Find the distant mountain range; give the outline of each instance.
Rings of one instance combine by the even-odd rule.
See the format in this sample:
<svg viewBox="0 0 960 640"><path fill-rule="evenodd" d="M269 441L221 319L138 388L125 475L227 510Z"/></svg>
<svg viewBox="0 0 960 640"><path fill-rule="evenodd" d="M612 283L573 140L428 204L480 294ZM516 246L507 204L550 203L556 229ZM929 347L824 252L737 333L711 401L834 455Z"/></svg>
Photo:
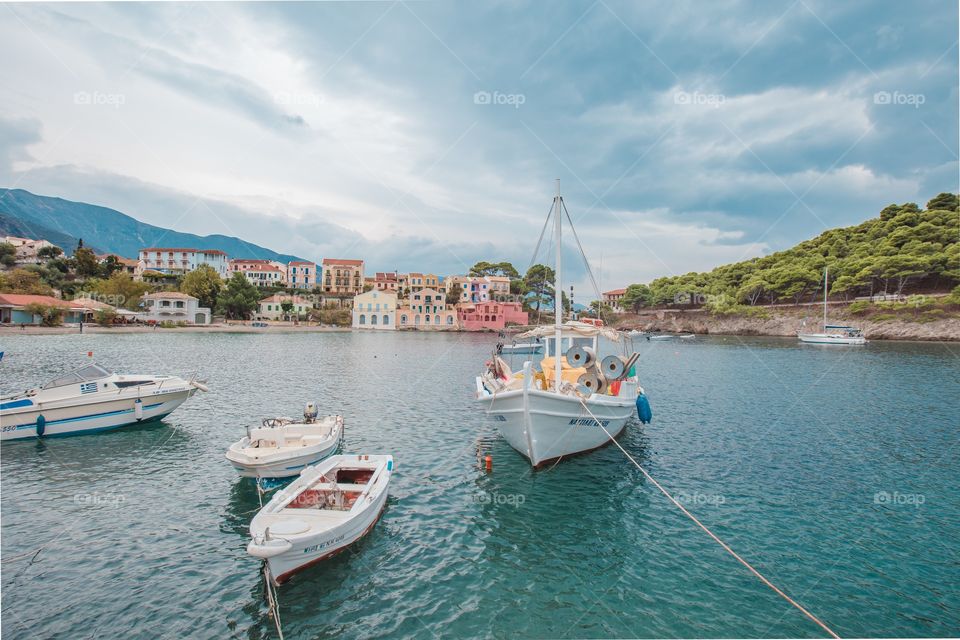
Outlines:
<svg viewBox="0 0 960 640"><path fill-rule="evenodd" d="M222 250L230 257L253 257L288 262L303 259L296 256L278 253L235 237L222 235L201 236L171 230L141 222L130 216L109 208L52 197L36 195L21 189L0 189L0 234L47 240L59 246L68 254L72 254L79 240L99 253L113 253L123 257L137 259L140 249L158 246Z"/></svg>

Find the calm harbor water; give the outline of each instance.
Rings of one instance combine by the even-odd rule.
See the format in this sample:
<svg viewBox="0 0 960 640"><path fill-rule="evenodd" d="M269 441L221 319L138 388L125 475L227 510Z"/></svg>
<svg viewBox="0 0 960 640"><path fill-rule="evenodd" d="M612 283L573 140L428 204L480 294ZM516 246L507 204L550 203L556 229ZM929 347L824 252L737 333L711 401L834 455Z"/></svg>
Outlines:
<svg viewBox="0 0 960 640"><path fill-rule="evenodd" d="M821 630L765 587L680 513L612 446L535 473L497 434L472 403L473 378L495 339L492 334L162 334L146 335L3 336L0 388L5 393L31 386L85 361L88 350L105 366L128 372L189 374L198 369L212 392L195 396L164 422L101 435L2 446L2 637L274 638L257 563L246 555L247 526L259 503L253 482L239 479L223 457L224 449L262 416L298 415L307 399L346 417L346 452L392 453L398 460L384 517L371 534L351 550L295 578L279 590L285 637L811 637ZM712 337L686 342L639 342L639 371L655 412L652 425L630 424L620 442L675 496L770 579L843 636L960 636L960 345L872 343L863 348L804 347L786 339ZM494 457L493 474L477 469L477 447Z"/></svg>

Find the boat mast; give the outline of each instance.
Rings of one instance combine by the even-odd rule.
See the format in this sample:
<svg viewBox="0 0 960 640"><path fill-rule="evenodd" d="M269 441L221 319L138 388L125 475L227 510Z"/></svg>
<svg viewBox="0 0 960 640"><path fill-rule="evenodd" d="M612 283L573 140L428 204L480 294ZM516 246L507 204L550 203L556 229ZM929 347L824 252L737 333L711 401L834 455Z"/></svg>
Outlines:
<svg viewBox="0 0 960 640"><path fill-rule="evenodd" d="M555 218L554 223L555 245L555 279L554 283L555 297L554 303L555 311L555 390L559 392L562 372L561 359L562 313L562 283L561 266L562 244L562 209L560 187L560 180L556 179L557 193L554 203L554 210Z"/></svg>
<svg viewBox="0 0 960 640"><path fill-rule="evenodd" d="M825 266L824 275L824 296L823 319L823 330L826 334L827 318L827 292L828 272L828 268L829 267Z"/></svg>

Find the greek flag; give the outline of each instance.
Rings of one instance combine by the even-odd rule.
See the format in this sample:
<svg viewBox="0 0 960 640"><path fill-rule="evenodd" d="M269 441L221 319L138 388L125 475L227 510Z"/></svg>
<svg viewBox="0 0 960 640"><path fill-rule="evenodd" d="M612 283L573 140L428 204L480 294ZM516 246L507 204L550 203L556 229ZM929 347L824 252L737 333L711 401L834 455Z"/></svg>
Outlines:
<svg viewBox="0 0 960 640"><path fill-rule="evenodd" d="M91 382L87 383L84 383L80 385L81 394L84 394L97 392L98 386L96 382Z"/></svg>

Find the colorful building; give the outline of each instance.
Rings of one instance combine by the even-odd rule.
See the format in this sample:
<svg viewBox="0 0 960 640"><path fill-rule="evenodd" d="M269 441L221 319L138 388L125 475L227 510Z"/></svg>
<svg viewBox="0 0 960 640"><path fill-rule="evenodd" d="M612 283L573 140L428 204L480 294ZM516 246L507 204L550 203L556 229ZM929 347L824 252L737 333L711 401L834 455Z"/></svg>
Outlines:
<svg viewBox="0 0 960 640"><path fill-rule="evenodd" d="M61 309L63 313L63 323L78 323L87 319L92 315L93 311L80 302L66 301L49 296L37 295L0 293L0 323L7 324L40 324L42 318L27 311L26 307L35 304Z"/></svg>
<svg viewBox="0 0 960 640"><path fill-rule="evenodd" d="M490 302L478 303L462 303L458 305L458 318L461 326L464 330L473 331L485 329L502 330L508 325L525 325L529 323L528 313L523 311L521 302Z"/></svg>
<svg viewBox="0 0 960 640"><path fill-rule="evenodd" d="M605 292L602 293L602 299L611 309L614 313L623 313L624 309L622 306L622 300L626 290L625 288L621 288Z"/></svg>
<svg viewBox="0 0 960 640"><path fill-rule="evenodd" d="M439 279L437 275L431 274L425 274L414 272L410 272L406 280L406 286L411 293L417 292L426 289L437 289L439 286Z"/></svg>
<svg viewBox="0 0 960 640"><path fill-rule="evenodd" d="M398 293L399 285L399 274L396 272L376 272L374 278L370 278L364 279L378 291L386 291Z"/></svg>
<svg viewBox="0 0 960 640"><path fill-rule="evenodd" d="M192 248L146 248L140 250L137 271L137 275L141 276L144 271L153 271L170 275L181 275L194 270L203 264L210 266L225 280L229 275L229 260L225 252L218 250L208 250Z"/></svg>
<svg viewBox="0 0 960 640"><path fill-rule="evenodd" d="M121 267L120 271L132 276L136 274L139 263L139 261L122 257L115 254L104 254L96 256L99 264L103 265L111 255Z"/></svg>
<svg viewBox="0 0 960 640"><path fill-rule="evenodd" d="M322 288L325 295L342 298L356 296L363 293L364 275L364 260L324 258L322 262Z"/></svg>
<svg viewBox="0 0 960 640"><path fill-rule="evenodd" d="M397 311L397 328L406 328L440 330L459 329L459 324L456 311L450 308L446 303L446 296L445 292L430 288L426 288L411 293L407 299L403 300Z"/></svg>
<svg viewBox="0 0 960 640"><path fill-rule="evenodd" d="M396 293L374 290L369 291L355 296L352 314L352 326L356 329L389 330L396 330L397 298Z"/></svg>
<svg viewBox="0 0 960 640"><path fill-rule="evenodd" d="M319 280L316 263L308 261L294 261L286 265L286 282L290 287L304 289L311 289L315 287L319 284Z"/></svg>
<svg viewBox="0 0 960 640"><path fill-rule="evenodd" d="M259 287L281 287L286 286L286 268L274 266L273 264L255 264L246 269L238 270L253 284Z"/></svg>
<svg viewBox="0 0 960 640"><path fill-rule="evenodd" d="M479 303L494 300L505 301L506 297L510 295L510 278L502 276L487 276L483 277L461 276L450 276L445 279L445 286L447 291L454 290L459 290L459 302L464 303Z"/></svg>
<svg viewBox="0 0 960 640"><path fill-rule="evenodd" d="M209 324L211 320L211 313L209 308L199 306L199 300L192 296L179 292L165 292L149 293L143 297L144 311L137 316L143 321L166 322L193 324Z"/></svg>
<svg viewBox="0 0 960 640"><path fill-rule="evenodd" d="M56 246L45 240L37 240L12 236L0 237L0 243L4 243L12 245L16 249L15 259L17 264L39 264L41 261L38 255L39 250L45 247Z"/></svg>
<svg viewBox="0 0 960 640"><path fill-rule="evenodd" d="M274 295L263 299L259 303L257 319L276 320L281 320L287 317L295 317L297 318L305 316L313 309L313 302L300 296L282 295ZM293 305L288 314L283 311L283 302L288 302Z"/></svg>

